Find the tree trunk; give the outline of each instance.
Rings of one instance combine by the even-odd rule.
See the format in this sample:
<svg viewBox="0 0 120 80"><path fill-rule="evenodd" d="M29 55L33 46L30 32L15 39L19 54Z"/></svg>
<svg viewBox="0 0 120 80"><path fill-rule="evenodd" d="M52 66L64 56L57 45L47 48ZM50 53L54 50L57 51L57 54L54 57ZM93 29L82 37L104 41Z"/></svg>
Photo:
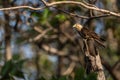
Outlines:
<svg viewBox="0 0 120 80"><path fill-rule="evenodd" d="M62 71L64 66L63 61L63 57L59 56L58 57L58 62L57 73L57 77L60 78L62 74Z"/></svg>
<svg viewBox="0 0 120 80"><path fill-rule="evenodd" d="M86 65L85 63L86 67L86 71L88 75L90 73L93 72L97 73L97 80L105 80L105 76L103 71L103 67L102 66L101 61L98 50L97 49L94 44L94 39L90 39L88 40L84 40L84 50L83 48L85 55L85 61Z"/></svg>
<svg viewBox="0 0 120 80"><path fill-rule="evenodd" d="M5 60L7 61L12 59L11 45L11 29L9 23L9 17L8 13L9 15L8 11L5 11L4 13L5 21L6 19L4 28L5 32ZM3 0L3 7L10 7L8 6L9 2L8 0L7 0Z"/></svg>

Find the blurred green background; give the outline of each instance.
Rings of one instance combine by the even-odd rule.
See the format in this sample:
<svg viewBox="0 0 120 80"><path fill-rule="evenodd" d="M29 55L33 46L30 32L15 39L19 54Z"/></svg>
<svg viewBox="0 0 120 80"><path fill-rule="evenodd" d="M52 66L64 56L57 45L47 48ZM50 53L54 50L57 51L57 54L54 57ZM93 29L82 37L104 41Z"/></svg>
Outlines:
<svg viewBox="0 0 120 80"><path fill-rule="evenodd" d="M86 75L84 67L85 63L84 62L84 57L81 48L82 43L80 38L77 33L76 33L72 27L75 23L79 23L83 24L88 20L86 19L79 18L77 17L73 17L60 10L59 9L61 9L67 12L75 14L81 16L89 16L88 12L89 10L78 5L68 4L70 5L67 4L63 5L58 5L57 8L51 7L40 10L20 9L4 11L0 11L0 80L96 80L96 74L94 73L89 74L91 75ZM105 43L106 47L105 49L101 48L99 49L106 78L106 80L119 80L120 78L120 18L112 16L110 16L106 17L96 18L91 21L89 28L93 30L98 34L104 38L105 38ZM19 6L27 6L38 7L42 7L45 5L40 1L42 0L0 0L0 8L12 7ZM98 0L95 4L97 7L105 9L116 12L120 12L120 0ZM48 2L65 1L69 1L67 0L47 0ZM96 16L101 14L103 14L96 11L94 11L94 15ZM86 2L84 1L88 2L88 0L73 0L75 1ZM72 70L67 70L70 69Z"/></svg>

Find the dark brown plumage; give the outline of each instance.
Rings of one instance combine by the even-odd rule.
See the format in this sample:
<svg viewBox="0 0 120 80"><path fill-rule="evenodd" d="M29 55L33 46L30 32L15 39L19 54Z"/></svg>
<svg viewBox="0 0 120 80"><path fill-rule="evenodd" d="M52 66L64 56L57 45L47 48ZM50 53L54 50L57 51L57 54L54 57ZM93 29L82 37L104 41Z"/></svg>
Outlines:
<svg viewBox="0 0 120 80"><path fill-rule="evenodd" d="M75 29L79 34L82 38L87 39L93 38L98 44L104 47L105 47L102 42L103 41L105 40L103 39L99 36L93 31L88 29L87 27L83 27L83 26L77 23L78 24L73 25L73 29L74 27Z"/></svg>

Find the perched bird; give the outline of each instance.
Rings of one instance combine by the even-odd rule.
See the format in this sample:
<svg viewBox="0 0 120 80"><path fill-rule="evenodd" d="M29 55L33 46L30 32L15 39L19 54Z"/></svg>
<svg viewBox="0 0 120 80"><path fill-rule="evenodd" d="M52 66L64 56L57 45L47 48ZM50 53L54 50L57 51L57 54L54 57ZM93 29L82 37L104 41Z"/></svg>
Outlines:
<svg viewBox="0 0 120 80"><path fill-rule="evenodd" d="M101 42L106 40L104 40L104 39L97 35L94 31L90 30L86 27L84 27L80 24L77 23L73 25L73 29L74 27L75 29L83 39L88 39L93 38L95 41L96 42L100 45L104 47L106 46Z"/></svg>

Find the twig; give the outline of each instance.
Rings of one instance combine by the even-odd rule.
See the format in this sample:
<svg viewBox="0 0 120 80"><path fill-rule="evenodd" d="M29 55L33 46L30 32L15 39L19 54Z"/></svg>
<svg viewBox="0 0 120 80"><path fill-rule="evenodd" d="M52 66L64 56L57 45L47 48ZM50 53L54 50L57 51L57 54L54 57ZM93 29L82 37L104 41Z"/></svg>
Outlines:
<svg viewBox="0 0 120 80"><path fill-rule="evenodd" d="M67 70L63 73L61 74L63 75L67 75L71 74L74 68L76 63L72 61L70 64L70 65Z"/></svg>
<svg viewBox="0 0 120 80"><path fill-rule="evenodd" d="M79 18L88 19L90 17L84 16L82 16L68 12L59 8L55 7L52 8L54 8L67 14L71 16L71 17L75 17Z"/></svg>
<svg viewBox="0 0 120 80"><path fill-rule="evenodd" d="M41 0L45 6L47 6L47 2L45 0Z"/></svg>
<svg viewBox="0 0 120 80"><path fill-rule="evenodd" d="M33 29L40 33L44 32L43 31L43 30L36 26L33 28Z"/></svg>
<svg viewBox="0 0 120 80"><path fill-rule="evenodd" d="M75 1L59 1L57 2L53 2L46 5L51 6L55 5L68 4L75 4L80 5L85 8L92 10L94 10L104 13L110 14L117 17L120 17L120 14L118 13L113 12L108 10L102 9L97 8L97 7L85 5L84 3Z"/></svg>
<svg viewBox="0 0 120 80"><path fill-rule="evenodd" d="M65 52L57 50L57 49L44 44L41 46L45 51L52 53L53 54L59 55L58 54L61 56L66 55L68 54L65 54Z"/></svg>
<svg viewBox="0 0 120 80"><path fill-rule="evenodd" d="M100 15L89 17L89 19L98 18L111 16L111 14L102 14L104 15Z"/></svg>
<svg viewBox="0 0 120 80"><path fill-rule="evenodd" d="M47 8L45 7L36 8L29 6L16 6L18 7L13 7L5 8L1 8L0 11L11 10L20 9L27 8L25 9L37 10L41 10Z"/></svg>
<svg viewBox="0 0 120 80"><path fill-rule="evenodd" d="M45 34L49 31L53 29L51 28L49 28L45 30L40 34L36 36L36 37L32 39L30 37L29 42L31 42L36 41L40 39L41 37L45 36Z"/></svg>
<svg viewBox="0 0 120 80"><path fill-rule="evenodd" d="M81 62L79 58L76 56L72 55L68 55L68 53L63 52L65 51L60 51L57 49L53 47L49 46L45 44L43 44L42 43L41 48L47 52L50 52L48 53L49 55L60 56L65 57L71 60L72 61L77 62Z"/></svg>

